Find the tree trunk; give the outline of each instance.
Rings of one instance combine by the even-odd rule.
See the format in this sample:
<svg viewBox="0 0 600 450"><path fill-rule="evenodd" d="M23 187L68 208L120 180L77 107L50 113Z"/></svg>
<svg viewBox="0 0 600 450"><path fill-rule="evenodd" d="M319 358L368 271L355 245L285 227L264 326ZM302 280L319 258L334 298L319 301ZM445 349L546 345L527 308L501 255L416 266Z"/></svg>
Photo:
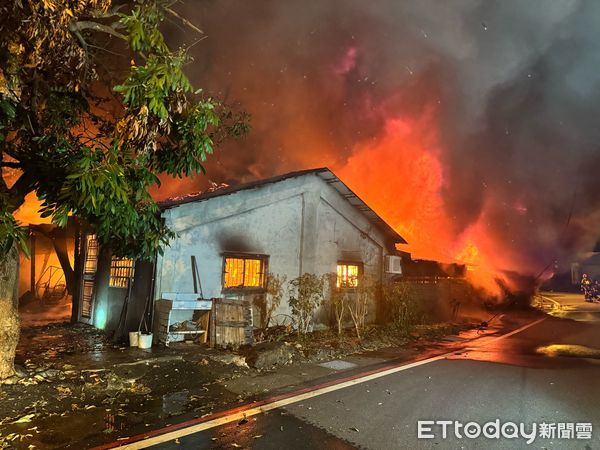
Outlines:
<svg viewBox="0 0 600 450"><path fill-rule="evenodd" d="M67 245L67 241L64 230L60 230L60 233L56 232L52 235L51 239L57 256L64 274L66 286L68 293L74 296L76 289L75 273L71 265L69 258Z"/></svg>
<svg viewBox="0 0 600 450"><path fill-rule="evenodd" d="M81 291L82 263L82 234L77 222L76 225L74 251L74 287L73 292L71 292L72 299L71 318L71 323L77 323L79 318L79 310Z"/></svg>
<svg viewBox="0 0 600 450"><path fill-rule="evenodd" d="M4 257L0 257L0 380L13 376L15 374L14 367L14 359L19 338L20 330L20 325L18 315L18 301L17 297L19 253L15 245Z"/></svg>

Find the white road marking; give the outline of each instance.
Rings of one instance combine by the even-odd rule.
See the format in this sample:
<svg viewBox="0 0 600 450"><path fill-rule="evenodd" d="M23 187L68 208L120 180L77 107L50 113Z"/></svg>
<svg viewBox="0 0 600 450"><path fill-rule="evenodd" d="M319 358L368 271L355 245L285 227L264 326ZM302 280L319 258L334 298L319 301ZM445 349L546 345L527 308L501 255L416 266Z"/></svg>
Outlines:
<svg viewBox="0 0 600 450"><path fill-rule="evenodd" d="M544 317L517 329L505 334L492 339L490 342L494 342L511 336L515 334L519 333L529 328L534 326L543 321L547 319L547 317Z"/></svg>
<svg viewBox="0 0 600 450"><path fill-rule="evenodd" d="M265 404L242 411L177 430L119 447L118 448L131 450L146 448L209 429L246 418L289 405L294 403L376 379L444 359L455 354L465 351L464 348L426 359L410 363L342 382L337 384L314 389L314 390ZM490 339L484 345L512 336L538 324L547 319L544 317L501 336Z"/></svg>
<svg viewBox="0 0 600 450"><path fill-rule="evenodd" d="M542 295L539 296L543 298L544 299L548 300L553 303L554 303L556 309L557 309L561 310L563 305L557 301L549 297Z"/></svg>

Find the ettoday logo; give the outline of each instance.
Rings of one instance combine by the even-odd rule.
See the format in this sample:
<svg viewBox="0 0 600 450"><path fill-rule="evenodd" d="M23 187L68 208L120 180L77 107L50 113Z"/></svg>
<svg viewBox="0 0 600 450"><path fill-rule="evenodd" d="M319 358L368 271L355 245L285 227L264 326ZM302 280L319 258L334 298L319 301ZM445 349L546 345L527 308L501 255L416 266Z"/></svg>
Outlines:
<svg viewBox="0 0 600 450"><path fill-rule="evenodd" d="M588 440L592 438L592 423L586 423L560 422L559 423L535 422L530 424L510 422L502 423L499 418L482 424L472 421L465 423L453 420L420 420L417 424L417 433L418 439L447 439L450 435L458 439L476 439L480 438L495 439L524 439L528 445L533 443L537 438L544 439L567 439Z"/></svg>

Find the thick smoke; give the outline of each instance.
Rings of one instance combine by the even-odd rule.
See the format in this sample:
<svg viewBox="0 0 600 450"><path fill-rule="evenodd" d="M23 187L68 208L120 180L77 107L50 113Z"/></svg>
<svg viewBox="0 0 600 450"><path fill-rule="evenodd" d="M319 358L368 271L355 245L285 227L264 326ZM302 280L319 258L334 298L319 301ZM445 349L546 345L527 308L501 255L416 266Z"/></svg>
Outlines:
<svg viewBox="0 0 600 450"><path fill-rule="evenodd" d="M553 257L566 261L578 252L591 249L600 235L600 155L598 151L600 107L600 1L438 0L401 1L397 0L216 0L208 1L188 0L179 5L180 13L202 28L208 38L190 48L195 60L188 70L196 85L229 102L237 102L252 115L252 132L243 140L225 144L208 163L209 177L215 181L238 182L303 168L327 165L344 173L355 173L360 188L360 171L347 169L348 162L371 146L375 150L389 132L390 119L411 117L419 122L426 116L433 135L423 136L423 152L433 155L441 163L440 205L448 219L444 237L460 236L475 226L495 243L482 251L503 253L499 266L536 275ZM168 31L173 41L193 43L199 36L188 28L172 25ZM385 158L403 174L403 147L396 148L397 156L371 154L370 159ZM167 194L202 188L200 179L169 187ZM380 183L383 192L391 172L387 166Z"/></svg>

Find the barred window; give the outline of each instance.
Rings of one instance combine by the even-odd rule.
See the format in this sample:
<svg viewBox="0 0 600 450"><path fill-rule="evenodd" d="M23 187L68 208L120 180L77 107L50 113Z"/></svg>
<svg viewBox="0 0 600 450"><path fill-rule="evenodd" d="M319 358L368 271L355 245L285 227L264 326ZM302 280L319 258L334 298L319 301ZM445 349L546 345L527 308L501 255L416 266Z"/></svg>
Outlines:
<svg viewBox="0 0 600 450"><path fill-rule="evenodd" d="M337 282L336 284L338 288L354 288L358 287L362 263L354 263L338 262L337 267Z"/></svg>
<svg viewBox="0 0 600 450"><path fill-rule="evenodd" d="M86 254L84 272L89 273L95 273L97 269L98 251L98 242L95 234L88 234L86 240L87 238L87 250Z"/></svg>
<svg viewBox="0 0 600 450"><path fill-rule="evenodd" d="M121 258L113 257L111 261L109 285L111 287L123 288L127 288L130 280L134 274L134 260L127 258Z"/></svg>
<svg viewBox="0 0 600 450"><path fill-rule="evenodd" d="M83 280L81 316L84 318L90 319L92 315L93 300L94 282L93 280Z"/></svg>
<svg viewBox="0 0 600 450"><path fill-rule="evenodd" d="M234 289L253 288L257 289L264 288L267 260L267 256L258 256L254 255L244 256L237 255L233 256L225 256L224 261L223 284L223 289Z"/></svg>

